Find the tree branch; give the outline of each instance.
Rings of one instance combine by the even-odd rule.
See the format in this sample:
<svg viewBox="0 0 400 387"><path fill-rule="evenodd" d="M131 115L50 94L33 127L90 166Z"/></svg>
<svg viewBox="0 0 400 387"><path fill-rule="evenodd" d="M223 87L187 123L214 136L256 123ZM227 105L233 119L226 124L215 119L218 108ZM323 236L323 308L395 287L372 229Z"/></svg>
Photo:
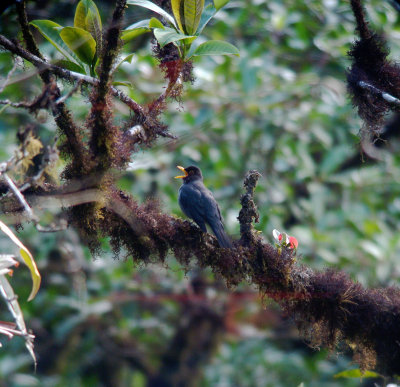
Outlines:
<svg viewBox="0 0 400 387"><path fill-rule="evenodd" d="M122 19L126 4L126 0L118 0L114 11L110 25L105 34L105 43L100 57L99 74L99 80L91 95L91 102L92 106L88 122L88 127L91 137L89 143L92 159L95 161L94 170L97 174L107 172L111 167L120 167L129 160L130 152L129 146L125 148L120 129L116 128L112 121L112 106L107 97L110 87L112 69L113 63L118 53L119 37L122 24ZM99 184L102 184L100 179Z"/></svg>
<svg viewBox="0 0 400 387"><path fill-rule="evenodd" d="M4 36L0 34L0 45L11 52L34 64L37 69L41 72L45 70L51 70L56 75L71 82L76 81L82 81L86 85L90 85L95 86L99 84L99 80L93 77L67 70L58 66L49 63L32 54L17 44L12 42ZM136 102L126 95L121 91L113 86L111 86L110 89L111 94L119 99L137 114L145 116L145 110Z"/></svg>
<svg viewBox="0 0 400 387"><path fill-rule="evenodd" d="M229 286L234 286L244 280L258 287L261 297L269 297L276 301L295 319L303 333L310 338L313 345L322 345L334 348L338 341L351 344L354 352L354 357L362 369L371 369L375 367L384 374L389 375L400 374L400 288L392 287L384 289L367 289L352 281L345 273L331 270L316 271L296 263L299 258L295 256L293 250L283 248L278 250L268 243L258 242L256 246L239 246L235 249L220 249L214 237L203 233L194 224L163 213L156 204L151 202L140 206L130 197L116 190L105 193L95 190L87 190L58 196L64 207L94 201L103 206L104 220L100 227L103 233L111 237L111 245L117 250L123 246L136 262L147 263L150 256L158 256L162 263L168 250L172 250L175 256L181 264L186 265L195 257L200 267L210 267L224 278ZM38 197L25 197L32 206L50 204L52 196ZM81 214L83 223L91 220L85 219L87 214L82 209ZM249 181L248 188L255 187ZM256 176L253 171L248 176Z"/></svg>
<svg viewBox="0 0 400 387"><path fill-rule="evenodd" d="M386 101L397 106L400 106L400 100L397 98L385 92L366 82L362 81L361 81L357 84L362 88L368 90L377 95L378 95Z"/></svg>
<svg viewBox="0 0 400 387"><path fill-rule="evenodd" d="M238 219L240 224L241 244L244 246L249 247L255 244L258 239L254 234L253 221L257 223L259 222L259 217L256 206L253 200L254 193L258 180L261 176L260 173L254 170L250 170L246 175L244 182L244 186L246 190L246 193L242 195L240 200L242 208L239 214Z"/></svg>
<svg viewBox="0 0 400 387"><path fill-rule="evenodd" d="M28 51L43 60L45 59L41 54L39 49L29 28L29 24L26 11L26 0L16 1L16 6L18 17L18 21L21 27L23 37ZM42 79L46 84L52 81L51 75L49 71L43 71L41 74Z"/></svg>

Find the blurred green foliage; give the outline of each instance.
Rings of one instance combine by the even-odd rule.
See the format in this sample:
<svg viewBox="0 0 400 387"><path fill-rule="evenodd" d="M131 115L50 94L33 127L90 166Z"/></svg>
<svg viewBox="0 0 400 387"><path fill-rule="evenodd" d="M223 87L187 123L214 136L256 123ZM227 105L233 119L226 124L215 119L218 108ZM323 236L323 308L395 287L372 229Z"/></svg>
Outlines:
<svg viewBox="0 0 400 387"><path fill-rule="evenodd" d="M272 243L272 230L276 228L296 237L303 263L315 269L331 267L346 271L355 280L372 287L398 284L400 243L398 228L400 217L400 140L398 135L362 154L360 132L361 124L346 95L345 72L349 64L346 53L354 39L354 22L347 0L237 1L229 3L203 32L205 39L229 41L240 49L240 57L206 57L195 60L195 83L187 86L181 102L170 102L165 119L178 140L159 140L152 149L143 148L133 155L129 171L120 177L119 185L142 201L155 196L161 201L163 210L183 217L177 202L176 165L198 164L202 169L206 184L214 193L220 205L229 233L238 237L239 200L245 171L256 168L262 175L255 196L261 220L255 227ZM125 362L106 363L102 363L110 338L121 340L146 354L146 359L155 365L160 362L160 351L166 347L185 312L185 306L176 296L186 293L196 269L184 273L171 256L166 267L133 267L129 259L113 260L105 240L105 254L93 261L73 230L52 234L41 234L27 225L18 237L33 251L43 275L43 285L35 301L29 304L21 302L27 324L35 332L39 364L37 375L30 372L29 355L24 353L23 340L13 339L0 351L0 386L95 386L108 385L97 367L115 367L118 386L141 386L147 384L144 374ZM305 386L357 386L360 380L334 380L333 375L351 367L349 358L309 349L297 336L294 327L278 318L260 327L248 321L261 311L256 295L245 307L238 303L237 326L253 326L251 331L240 330L225 337L214 358L203 370L201 386L294 386L304 382ZM142 35L124 47L124 54L135 53L132 63L123 63L115 77L117 81L131 82L133 88L121 88L135 100L144 104L164 90L165 81L151 53L150 37ZM372 0L365 4L372 28L385 33L395 59L400 57L398 12L387 2ZM15 148L16 130L34 119L24 111L7 107L0 112L0 161L8 160ZM41 86L30 65L25 64L0 96L16 101L40 94ZM41 10L30 2L28 9L32 18L47 18L64 25L73 25L73 8L70 1L63 0L56 6L50 2ZM50 144L56 134L55 122L45 112L36 119L37 130L44 144ZM67 101L76 119L83 120L88 110L87 95L76 94ZM15 12L11 7L0 19L0 34L16 36ZM15 291L24 299L29 292L29 275L20 271L12 280ZM135 6L127 9L126 26L152 14ZM0 52L0 74L6 74L13 65L9 54ZM129 115L127 108L116 100L115 122L122 123ZM105 25L112 8L109 2L97 1ZM215 304L223 303L232 291L218 285ZM55 58L58 54L48 42L41 40L40 47L47 57ZM0 252L6 251L6 240L0 236ZM206 271L204 275L216 285L219 281ZM239 290L253 293L244 283ZM274 317L280 312L268 305ZM64 83L63 93L72 87ZM8 320L4 310L0 320Z"/></svg>

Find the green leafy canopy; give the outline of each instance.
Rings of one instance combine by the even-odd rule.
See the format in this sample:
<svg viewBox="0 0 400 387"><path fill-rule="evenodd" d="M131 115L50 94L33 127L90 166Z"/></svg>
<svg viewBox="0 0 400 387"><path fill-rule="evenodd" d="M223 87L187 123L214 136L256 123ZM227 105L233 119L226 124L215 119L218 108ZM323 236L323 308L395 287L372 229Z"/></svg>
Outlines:
<svg viewBox="0 0 400 387"><path fill-rule="evenodd" d="M74 18L74 27L64 27L50 20L33 20L30 24L36 28L66 59L66 61L60 61L59 64L64 64L66 68L86 74L90 72L91 76L95 73L94 68L100 51L102 46L102 24L100 15L96 4L91 0L81 0L77 5ZM88 67L90 71L85 71Z"/></svg>
<svg viewBox="0 0 400 387"><path fill-rule="evenodd" d="M147 0L128 0L128 4L143 7L155 12L164 18L169 24L169 26L164 26L161 21L155 18L147 19L134 24L127 28L123 33L123 39L127 41L143 33L153 30L154 35L161 47L163 47L167 44L172 43L178 47L181 59L185 60L192 56L213 55L239 55L239 51L236 47L229 43L221 41L211 41L203 43L193 50L192 45L204 28L216 13L220 9L230 1L228 0L213 1L199 0L171 0L171 4L173 16L168 13L157 5Z"/></svg>

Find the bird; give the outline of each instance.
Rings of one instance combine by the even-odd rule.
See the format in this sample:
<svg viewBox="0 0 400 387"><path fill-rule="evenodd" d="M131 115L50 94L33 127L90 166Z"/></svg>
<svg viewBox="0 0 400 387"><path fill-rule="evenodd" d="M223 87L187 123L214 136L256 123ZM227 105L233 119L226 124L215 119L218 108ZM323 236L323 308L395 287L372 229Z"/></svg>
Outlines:
<svg viewBox="0 0 400 387"><path fill-rule="evenodd" d="M231 240L224 230L223 219L218 205L210 190L205 187L201 170L195 166L189 166L185 168L181 166L177 166L185 175L175 176L175 178L182 179L182 184L179 190L178 201L181 208L185 215L193 220L200 228L203 232L207 232L206 223L210 226L219 243L220 247L229 248L233 247Z"/></svg>

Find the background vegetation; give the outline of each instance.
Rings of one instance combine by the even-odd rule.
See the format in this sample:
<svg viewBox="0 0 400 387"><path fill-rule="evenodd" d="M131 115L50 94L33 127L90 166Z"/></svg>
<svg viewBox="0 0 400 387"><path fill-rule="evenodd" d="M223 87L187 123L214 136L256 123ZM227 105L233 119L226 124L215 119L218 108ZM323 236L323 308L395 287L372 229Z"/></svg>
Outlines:
<svg viewBox="0 0 400 387"><path fill-rule="evenodd" d="M238 215L244 175L250 169L257 169L262 175L254 197L261 216L256 228L271 241L274 227L297 237L302 263L316 269L329 267L344 270L355 280L371 287L398 285L400 242L398 227L400 216L400 140L390 116L382 138L374 143L360 135L361 122L346 95L345 72L350 63L346 55L354 38L354 19L347 1L233 1L220 11L203 33L206 38L229 41L239 48L240 57L213 56L196 59L194 65L195 83L186 86L182 101L169 103L164 119L178 140L160 139L152 149L142 148L132 159L128 172L120 176L119 186L144 202L149 197L159 198L163 211L182 216L177 201L176 165L196 164L202 168L206 184L218 199L229 234L239 236ZM304 382L305 386L355 386L361 383L359 379L334 379L337 372L356 367L344 349L338 353L308 346L295 327L273 303L258 298L257 292L245 284L228 290L219 277L195 267L185 272L171 255L164 266L136 267L122 250L118 257L105 253L93 259L73 228L51 234L40 233L31 225L24 225L18 236L33 252L43 277L43 285L36 299L29 304L24 301L29 293L29 274L20 270L11 282L19 297L27 324L34 332L38 369L34 375L29 355L24 351L22 338L4 342L0 355L0 386L141 386L147 383L144 362L157 367L171 351L178 333L208 313L214 317L212 349L194 348L195 356L203 357L198 383L202 386L294 386ZM133 88L121 88L140 104L161 93L166 82L152 54L151 34L145 34L131 41L123 50L134 55L132 63L124 63L116 74L116 80L132 82ZM390 2L370 0L365 5L372 28L383 31L395 59L400 55L398 12ZM33 120L27 111L6 107L0 112L0 162L9 159L15 150L17 130ZM51 19L63 25L73 25L74 1L28 2L28 14L31 19ZM13 80L1 94L1 99L22 100L41 93L41 85L31 68L26 64L18 68ZM45 145L53 145L56 134L55 122L44 111L36 116L35 131ZM13 38L18 34L15 11L11 6L0 18L0 33ZM87 96L76 93L67 101L76 118L83 120L88 110ZM152 13L130 5L125 18L126 27ZM0 51L0 73L5 76L14 63L9 53ZM112 3L97 1L104 25L112 11ZM57 56L55 48L36 34L43 52L52 59ZM115 121L127 119L129 112L126 106L116 102ZM40 215L44 224L52 222L55 211L45 211ZM8 239L0 236L0 252L9 250ZM0 320L10 319L4 307ZM109 251L108 241L104 240L103 250ZM60 172L64 165L60 160L56 167ZM72 87L64 82L65 91Z"/></svg>

